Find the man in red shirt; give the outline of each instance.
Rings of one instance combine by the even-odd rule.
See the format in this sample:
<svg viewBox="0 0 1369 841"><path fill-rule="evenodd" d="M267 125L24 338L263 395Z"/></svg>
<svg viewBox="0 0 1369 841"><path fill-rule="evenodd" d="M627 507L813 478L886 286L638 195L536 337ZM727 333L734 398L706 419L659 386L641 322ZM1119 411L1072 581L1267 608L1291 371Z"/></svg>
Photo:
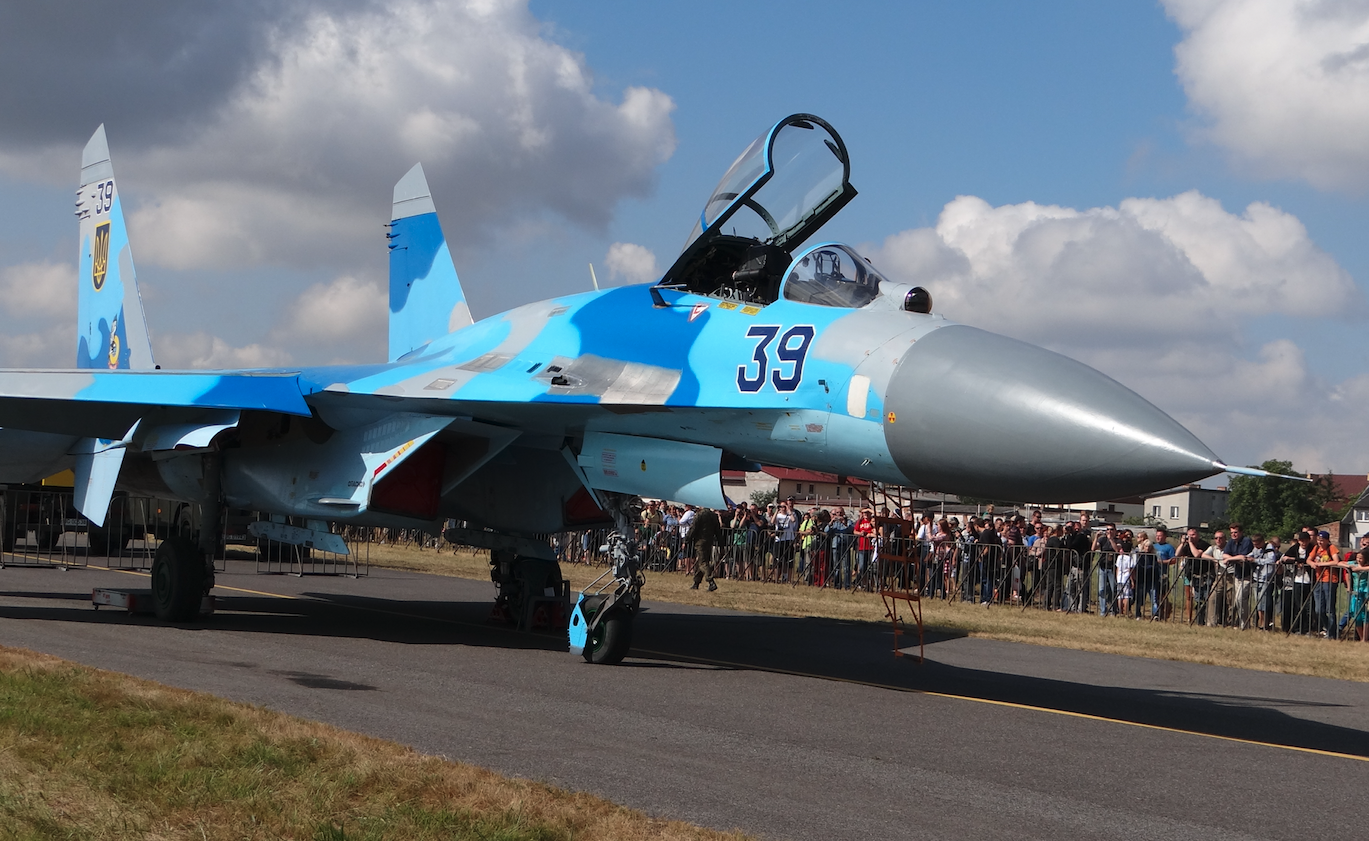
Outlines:
<svg viewBox="0 0 1369 841"><path fill-rule="evenodd" d="M853 528L857 539L856 553L857 557L857 577L858 581L864 581L867 569L869 569L874 547L875 526L873 520L873 512L868 509L862 509L859 519Z"/></svg>

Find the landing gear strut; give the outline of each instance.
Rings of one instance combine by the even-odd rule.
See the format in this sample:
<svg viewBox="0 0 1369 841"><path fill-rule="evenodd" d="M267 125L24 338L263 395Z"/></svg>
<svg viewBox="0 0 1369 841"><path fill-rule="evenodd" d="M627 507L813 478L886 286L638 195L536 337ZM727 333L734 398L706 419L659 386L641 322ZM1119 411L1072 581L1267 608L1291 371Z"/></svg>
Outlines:
<svg viewBox="0 0 1369 841"><path fill-rule="evenodd" d="M565 581L550 545L542 541L465 528L453 528L444 533L447 540L455 544L489 548L491 565L490 576L498 591L491 617L495 620L510 623L520 630L561 632L565 629L569 610L569 583Z"/></svg>
<svg viewBox="0 0 1369 841"><path fill-rule="evenodd" d="M589 663L613 665L622 661L630 649L633 625L640 606L642 587L645 583L631 510L634 498L623 494L604 493L617 528L608 537L607 545L600 548L609 554L611 568L581 592L571 616L569 632L571 652L582 654Z"/></svg>
<svg viewBox="0 0 1369 841"><path fill-rule="evenodd" d="M569 600L569 584L562 577L557 561L531 557L522 557L507 551L491 550L491 579L499 589L492 615L515 625L519 630L540 631L559 631L566 626L566 610Z"/></svg>
<svg viewBox="0 0 1369 841"><path fill-rule="evenodd" d="M622 661L630 649L633 623L640 606L641 588L645 582L635 544L616 531L609 535L607 547L612 566L581 593L571 616L569 633L571 653L581 653L589 663L613 665Z"/></svg>
<svg viewBox="0 0 1369 841"><path fill-rule="evenodd" d="M157 548L151 573L154 611L158 619L168 622L188 622L199 618L207 596L215 583L213 557L221 539L221 518L222 504L220 496L221 453L213 452L205 455L203 462L205 485L210 491L201 508L200 529L197 541L190 533L189 522L179 528L180 533L163 541Z"/></svg>

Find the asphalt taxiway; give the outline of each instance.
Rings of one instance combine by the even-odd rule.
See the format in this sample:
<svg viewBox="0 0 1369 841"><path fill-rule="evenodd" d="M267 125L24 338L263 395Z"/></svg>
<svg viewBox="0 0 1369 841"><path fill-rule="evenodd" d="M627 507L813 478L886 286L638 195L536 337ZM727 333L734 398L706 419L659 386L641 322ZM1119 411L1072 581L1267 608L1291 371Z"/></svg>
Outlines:
<svg viewBox="0 0 1369 841"><path fill-rule="evenodd" d="M364 579L254 575L251 563L232 562L218 577L218 613L195 626L174 627L90 605L92 587L147 587L145 576L102 570L0 569L0 644L30 648L95 666L269 707L407 744L422 751L598 794L649 813L774 838L1047 838L1203 839L1280 838L1327 833L1357 837L1369 822L1369 769L1369 685L962 638L930 638L926 664L891 656L888 629L857 623L775 617L649 602L635 629L633 652L621 667L593 667L565 652L564 642L486 625L493 589L490 583L377 569Z"/></svg>

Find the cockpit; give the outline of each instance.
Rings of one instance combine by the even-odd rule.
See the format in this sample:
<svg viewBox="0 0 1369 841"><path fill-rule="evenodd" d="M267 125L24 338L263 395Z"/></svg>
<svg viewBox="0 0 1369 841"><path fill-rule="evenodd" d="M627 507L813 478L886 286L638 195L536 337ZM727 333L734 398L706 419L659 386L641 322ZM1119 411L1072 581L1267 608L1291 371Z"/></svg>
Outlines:
<svg viewBox="0 0 1369 841"><path fill-rule="evenodd" d="M856 308L867 306L882 295L904 298L892 304L914 312L930 312L931 301L925 290L890 283L850 246L829 243L798 249L857 194L849 179L849 157L842 139L830 125L814 115L798 114L786 118L751 143L733 163L705 203L679 257L658 283L660 287L763 306L780 299L831 307Z"/></svg>
<svg viewBox="0 0 1369 841"><path fill-rule="evenodd" d="M885 280L868 262L849 247L841 244L824 244L813 247L802 253L793 261L783 283L783 297L788 300L833 307L858 308L870 304L880 293L880 284Z"/></svg>

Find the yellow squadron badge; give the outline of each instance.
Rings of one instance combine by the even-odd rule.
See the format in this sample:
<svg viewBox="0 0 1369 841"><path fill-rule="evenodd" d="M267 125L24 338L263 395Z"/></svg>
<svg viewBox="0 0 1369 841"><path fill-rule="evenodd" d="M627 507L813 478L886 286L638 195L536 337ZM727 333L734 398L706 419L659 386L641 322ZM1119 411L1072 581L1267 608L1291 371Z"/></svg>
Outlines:
<svg viewBox="0 0 1369 841"><path fill-rule="evenodd" d="M111 334L108 355L108 368L115 371L118 367L120 352L120 342L117 333L118 321L116 316L111 327Z"/></svg>
<svg viewBox="0 0 1369 841"><path fill-rule="evenodd" d="M95 227L93 254L92 276L93 286L96 292L101 290L104 284L107 273L110 242L111 222L105 222Z"/></svg>

